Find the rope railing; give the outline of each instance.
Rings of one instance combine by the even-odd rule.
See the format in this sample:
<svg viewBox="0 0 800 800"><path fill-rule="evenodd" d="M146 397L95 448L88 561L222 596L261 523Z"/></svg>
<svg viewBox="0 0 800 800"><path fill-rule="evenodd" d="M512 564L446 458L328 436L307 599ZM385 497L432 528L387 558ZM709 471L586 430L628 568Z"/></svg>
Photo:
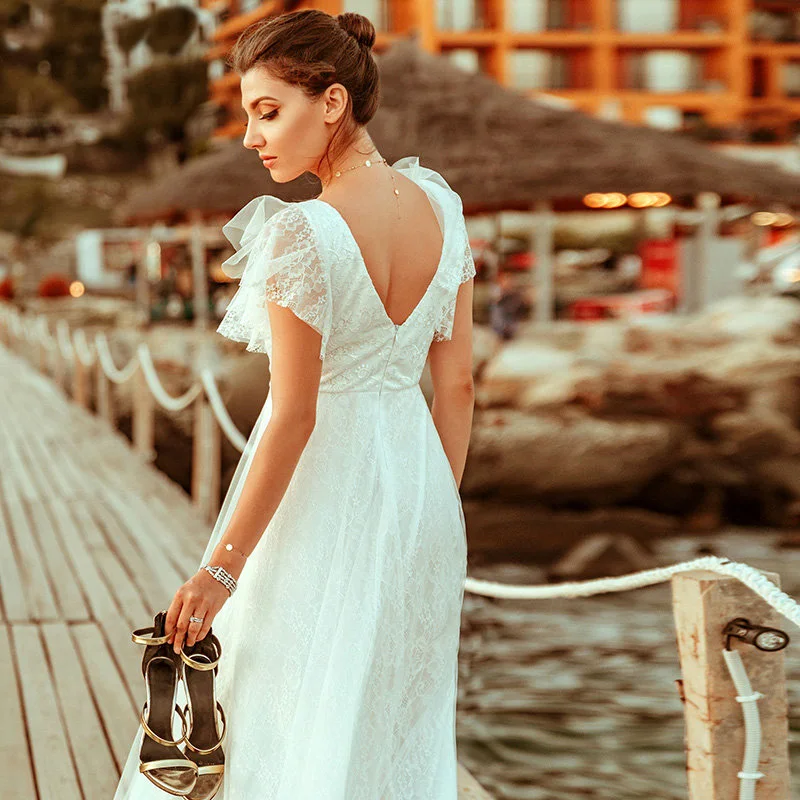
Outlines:
<svg viewBox="0 0 800 800"><path fill-rule="evenodd" d="M96 346L88 342L84 329L77 329L73 335L73 344L76 355L85 368L91 368L95 363L97 359L97 353Z"/></svg>
<svg viewBox="0 0 800 800"><path fill-rule="evenodd" d="M170 396L159 379L149 348L146 343L139 343L137 350L137 355L148 387L152 395L162 408L174 412L182 411L192 404L203 391L202 383L195 383L183 394L178 397Z"/></svg>
<svg viewBox="0 0 800 800"><path fill-rule="evenodd" d="M137 357L133 357L122 369L118 369L114 363L107 338L104 332L99 332L95 337L95 344L99 362L105 376L112 382L118 385L122 385L132 378L139 368L139 362Z"/></svg>
<svg viewBox="0 0 800 800"><path fill-rule="evenodd" d="M59 320L56 325L56 338L61 354L66 362L73 363L75 358L75 354L69 327L65 320Z"/></svg>
<svg viewBox="0 0 800 800"><path fill-rule="evenodd" d="M0 309L0 321L4 321L6 332L16 339L40 345L49 351L56 351L64 360L82 368L90 368L96 364L107 380L119 385L126 383L141 369L147 391L163 409L174 412L183 411L205 396L218 428L240 453L245 449L247 439L233 422L220 394L215 377L207 366L199 370L199 381L178 397L171 396L160 381L149 347L144 341L138 345L134 356L121 370L114 364L107 337L102 331L95 335L93 348L89 343L82 328L72 333L63 321L58 324L55 339L49 332L46 318L25 319L15 310ZM629 591L665 582L682 573L704 571L734 578L757 595L774 610L800 628L800 605L761 572L747 564L716 556L707 556L684 562L616 577L542 585L515 585L466 577L464 587L467 592L491 598L513 600L576 599L606 593ZM741 800L753 799L755 781L765 776L757 770L761 742L760 723L754 699L762 694L749 692L749 696L736 697L737 701L750 703L744 709L748 730L749 744L739 776ZM747 677L740 660L726 654L725 659L737 685L745 685ZM203 508L208 517L216 513L216 501ZM209 462L200 466L199 476L208 476ZM196 454L210 448L195 449Z"/></svg>
<svg viewBox="0 0 800 800"><path fill-rule="evenodd" d="M238 429L229 414L219 393L215 378L209 368L203 368L200 373L200 377L213 414L227 439L239 452L243 451L246 445L247 439Z"/></svg>

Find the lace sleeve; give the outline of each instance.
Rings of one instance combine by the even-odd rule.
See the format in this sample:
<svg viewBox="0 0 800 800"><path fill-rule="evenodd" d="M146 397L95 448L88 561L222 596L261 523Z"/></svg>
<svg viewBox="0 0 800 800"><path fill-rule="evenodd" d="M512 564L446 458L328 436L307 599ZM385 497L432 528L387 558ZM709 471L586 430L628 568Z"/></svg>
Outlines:
<svg viewBox="0 0 800 800"><path fill-rule="evenodd" d="M329 274L312 226L302 208L294 203L269 218L249 245L245 267L241 274L239 286L217 331L228 338L246 343L250 352L271 352L271 334L267 304L269 300L292 310L295 315L316 330L322 337L319 358L324 358L331 325L331 306Z"/></svg>
<svg viewBox="0 0 800 800"><path fill-rule="evenodd" d="M438 341L444 341L452 339L452 334L455 312L458 289L460 285L474 277L476 273L473 255L467 231L464 224L461 239L461 245L453 267L452 278L445 303L441 307L437 323L434 329L433 340Z"/></svg>

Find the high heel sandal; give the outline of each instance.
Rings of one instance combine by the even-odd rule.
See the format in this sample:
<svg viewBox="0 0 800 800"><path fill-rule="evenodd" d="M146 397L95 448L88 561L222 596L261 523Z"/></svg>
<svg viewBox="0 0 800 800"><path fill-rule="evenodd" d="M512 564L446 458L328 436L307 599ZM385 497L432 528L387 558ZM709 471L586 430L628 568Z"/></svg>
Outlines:
<svg viewBox="0 0 800 800"><path fill-rule="evenodd" d="M165 634L166 612L162 611L155 616L153 627L134 630L131 638L135 643L145 645L142 667L147 693L146 701L140 714L140 722L145 734L140 748L139 769L155 786L173 796L187 797L194 788L197 780L197 767L193 761L186 758L177 746L186 740L188 726L184 713L176 703L177 690L182 671L180 662ZM172 741L172 715L173 709L179 714L182 726L182 736L179 740Z"/></svg>
<svg viewBox="0 0 800 800"><path fill-rule="evenodd" d="M185 712L189 720L189 731L186 737L186 756L197 764L197 784L188 796L189 800L211 800L218 792L222 784L225 766L225 757L221 746L226 735L226 724L224 710L216 698L215 680L222 651L221 644L210 629L206 636L190 647L181 648L180 656L184 663L184 680L188 701ZM217 724L217 710L221 721L221 731Z"/></svg>

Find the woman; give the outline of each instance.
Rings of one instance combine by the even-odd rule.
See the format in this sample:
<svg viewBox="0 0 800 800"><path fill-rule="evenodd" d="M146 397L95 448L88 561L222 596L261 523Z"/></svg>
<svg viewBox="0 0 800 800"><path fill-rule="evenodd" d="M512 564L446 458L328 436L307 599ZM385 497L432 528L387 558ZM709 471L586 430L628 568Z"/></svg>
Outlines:
<svg viewBox="0 0 800 800"><path fill-rule="evenodd" d="M242 101L247 117L244 146L258 154L275 181L288 182L309 171L321 178L322 194L311 200L290 204L265 195L249 203L223 229L238 251L223 266L240 284L217 331L269 356L270 392L238 466L203 559L216 575L202 568L175 595L161 630L174 652L202 649L211 626L223 649L213 692L226 714L224 765L218 749L206 759L218 767L186 795L180 749L172 748L175 764L160 775L191 799L216 796L225 800L455 800L457 795L455 725L458 644L466 562L466 535L459 493L473 414L472 325L473 263L459 197L438 173L420 166L416 156L385 164L364 127L379 106L379 78L371 51L376 30L364 16L303 10L258 23L242 33L229 58L241 78ZM143 731L140 727L114 800L148 800L166 796L150 776L139 772ZM418 383L427 359L436 395L430 412ZM212 648L204 653L207 665L220 654ZM229 596L230 579L217 566L239 583ZM203 762L188 748L183 758Z"/></svg>

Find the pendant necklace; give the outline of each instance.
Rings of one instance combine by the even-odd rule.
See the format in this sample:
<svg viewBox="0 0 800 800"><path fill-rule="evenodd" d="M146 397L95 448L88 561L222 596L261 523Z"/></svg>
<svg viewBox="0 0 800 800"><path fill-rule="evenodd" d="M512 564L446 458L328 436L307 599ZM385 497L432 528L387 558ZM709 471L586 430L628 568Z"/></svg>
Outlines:
<svg viewBox="0 0 800 800"><path fill-rule="evenodd" d="M376 161L374 160L368 159L361 163L343 170L338 170L334 173L334 177L340 177L343 173L363 166L370 167L375 164L379 163L388 164L386 160L381 158ZM399 190L396 188L394 176L390 170L390 176L393 186L393 192L397 200L397 217L400 218L399 201Z"/></svg>

